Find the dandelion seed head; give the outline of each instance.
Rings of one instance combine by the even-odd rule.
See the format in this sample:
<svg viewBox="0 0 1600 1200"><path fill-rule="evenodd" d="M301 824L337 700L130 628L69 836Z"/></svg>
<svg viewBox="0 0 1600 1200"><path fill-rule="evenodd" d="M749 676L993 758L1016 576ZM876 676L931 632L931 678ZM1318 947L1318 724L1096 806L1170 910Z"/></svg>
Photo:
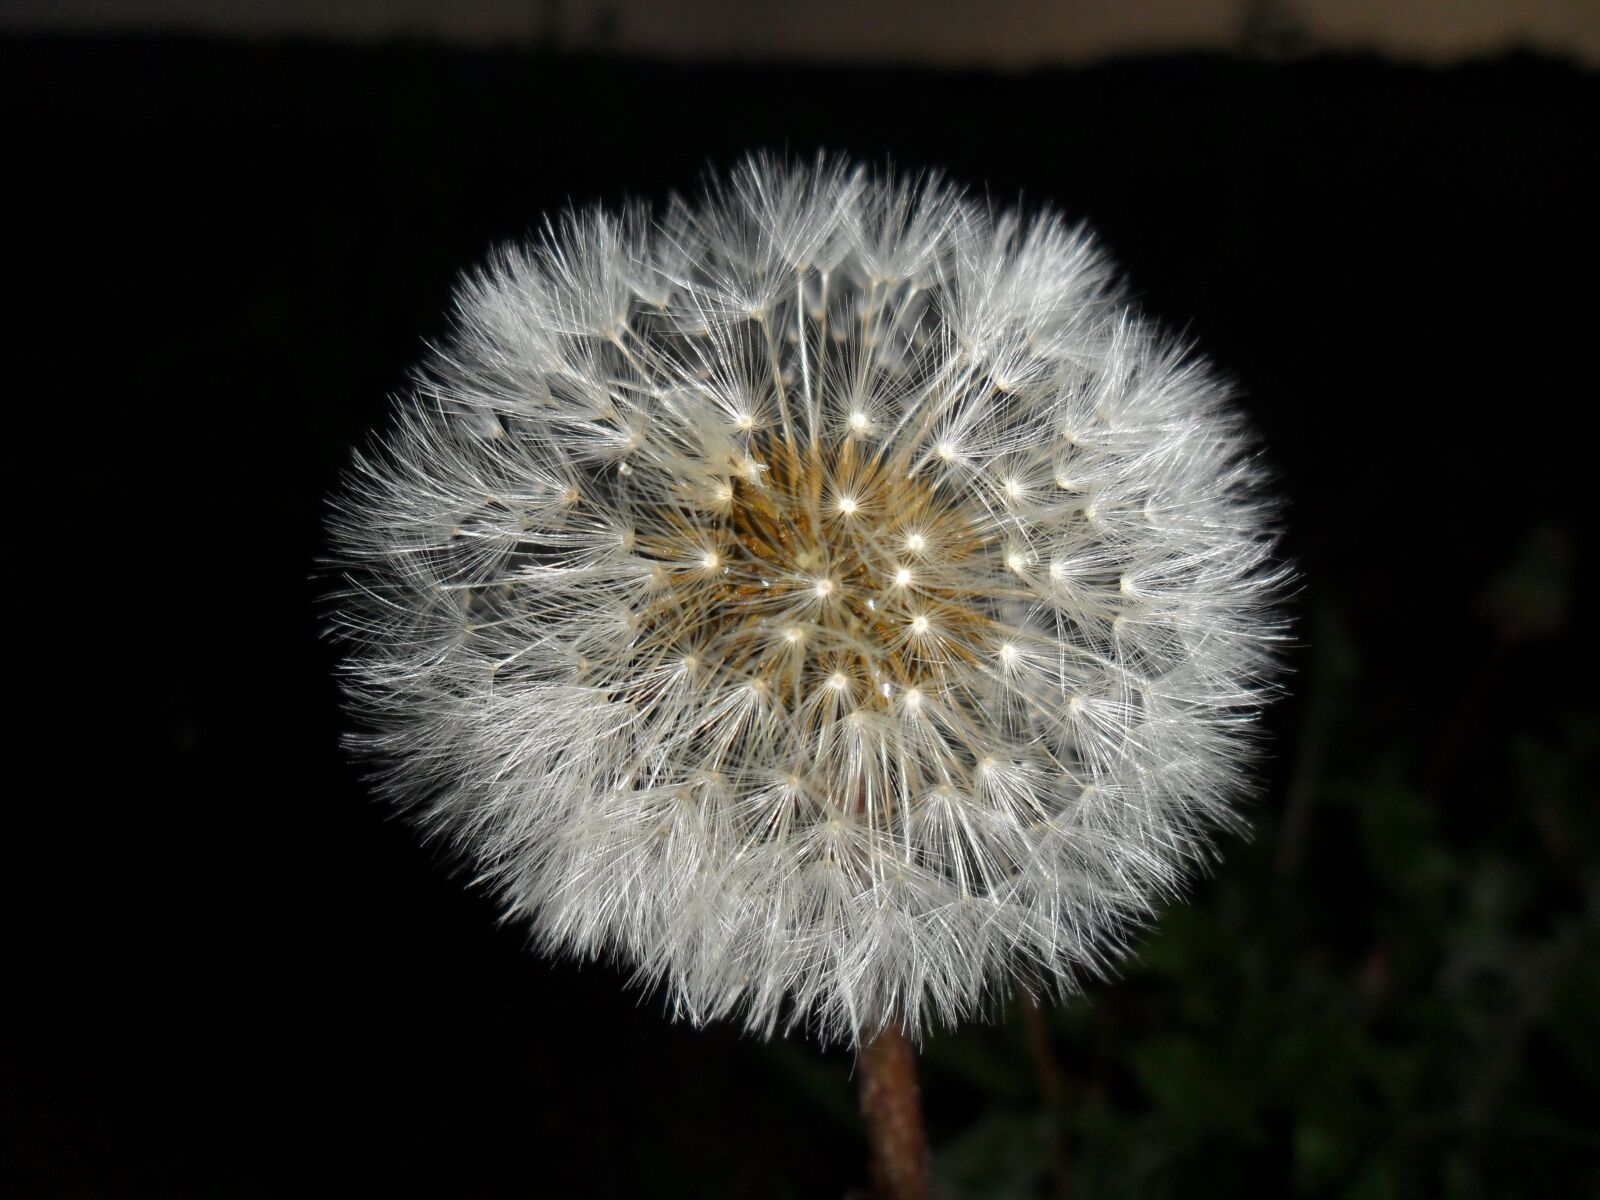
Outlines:
<svg viewBox="0 0 1600 1200"><path fill-rule="evenodd" d="M457 331L418 378L382 451L358 460L335 511L334 534L351 584L338 601L346 688L387 792L472 858L480 875L548 951L625 960L687 1020L736 1018L760 1033L806 1025L827 1041L869 1037L896 1013L915 1031L985 1011L1013 985L1070 992L1108 967L1158 898L1175 892L1235 812L1253 717L1268 695L1282 569L1274 564L1271 511L1227 390L1210 370L1135 313L1091 235L1055 216L996 211L935 178L880 177L833 158L792 166L759 158L666 210L573 213L539 243L502 250L459 290Z"/></svg>

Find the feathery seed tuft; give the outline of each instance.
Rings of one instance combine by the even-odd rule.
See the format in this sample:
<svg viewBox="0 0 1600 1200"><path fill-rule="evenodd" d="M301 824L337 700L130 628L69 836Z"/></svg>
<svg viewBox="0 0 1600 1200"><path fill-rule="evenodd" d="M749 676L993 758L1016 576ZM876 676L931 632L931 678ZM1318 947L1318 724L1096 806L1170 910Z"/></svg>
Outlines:
<svg viewBox="0 0 1600 1200"><path fill-rule="evenodd" d="M1012 985L1069 990L1107 967L1129 932L1200 863L1244 783L1251 720L1265 699L1283 570L1274 565L1270 509L1227 391L1208 367L1135 314L1090 235L1055 216L996 212L934 178L877 177L833 158L800 167L752 158L694 205L569 215L538 244L504 249L459 291L457 331L418 378L381 453L358 460L333 519L348 580L337 618L351 648L343 678L389 792L458 848L548 950L621 955L692 1021L737 1014L758 1032L809 1022L825 1039L866 1039L898 1012L914 1031L985 1009Z"/></svg>

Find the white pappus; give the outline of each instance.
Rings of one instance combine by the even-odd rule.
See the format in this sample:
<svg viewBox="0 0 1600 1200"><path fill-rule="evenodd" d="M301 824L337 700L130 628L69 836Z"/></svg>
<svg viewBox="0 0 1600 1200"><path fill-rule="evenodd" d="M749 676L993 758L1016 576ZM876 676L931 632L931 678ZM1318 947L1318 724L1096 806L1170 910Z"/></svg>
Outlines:
<svg viewBox="0 0 1600 1200"><path fill-rule="evenodd" d="M344 683L387 792L454 845L545 949L626 960L688 1020L734 1017L758 1033L807 1024L823 1039L855 1043L897 1018L913 1033L987 1009L1014 987L1066 991L1107 968L1138 923L1191 875L1244 785L1254 719L1268 694L1284 569L1275 562L1272 509L1228 391L1206 363L1140 318L1091 235L1053 215L998 211L936 178L893 176L825 157L801 166L753 157L691 203L569 214L534 243L502 250L459 287L454 333L419 374L381 448L357 460L335 505Z"/></svg>

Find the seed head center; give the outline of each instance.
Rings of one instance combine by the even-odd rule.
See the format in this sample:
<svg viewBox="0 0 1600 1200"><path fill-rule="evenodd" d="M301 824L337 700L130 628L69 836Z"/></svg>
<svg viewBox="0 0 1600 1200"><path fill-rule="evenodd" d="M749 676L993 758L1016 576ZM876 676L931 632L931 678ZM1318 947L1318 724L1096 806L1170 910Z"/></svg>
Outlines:
<svg viewBox="0 0 1600 1200"><path fill-rule="evenodd" d="M780 704L804 705L808 697L845 691L880 709L889 709L893 696L914 688L919 696L937 692L941 672L956 658L975 659L974 643L988 636L982 598L962 589L968 579L981 576L986 544L975 530L975 518L956 498L902 468L868 459L856 439L798 449L758 434L751 437L746 460L757 469L735 472L728 481L731 497L678 533L704 547L692 559L694 570L677 570L649 615L640 647L652 651L658 642L678 658L690 652L730 682L763 681L761 694ZM667 539L654 539L662 558L673 559Z"/></svg>

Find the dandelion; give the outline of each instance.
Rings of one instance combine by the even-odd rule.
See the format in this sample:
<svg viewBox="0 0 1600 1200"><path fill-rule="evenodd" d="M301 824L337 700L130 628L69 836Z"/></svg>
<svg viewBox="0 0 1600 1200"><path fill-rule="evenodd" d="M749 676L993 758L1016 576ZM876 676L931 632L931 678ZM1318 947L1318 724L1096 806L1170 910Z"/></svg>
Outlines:
<svg viewBox="0 0 1600 1200"><path fill-rule="evenodd" d="M1233 814L1276 631L1270 509L1227 389L1203 362L1138 316L1091 236L1054 215L996 211L938 179L879 176L826 157L806 167L753 158L694 203L568 215L533 245L504 249L459 289L455 332L417 379L382 450L359 461L337 506L336 536L350 581L338 617L352 647L344 678L389 792L456 847L546 950L623 959L687 1020L735 1019L760 1034L806 1025L822 1039L863 1045L891 1024L912 1033L986 1011L1012 990L1070 992L1107 968L1157 902L1179 890Z"/></svg>

